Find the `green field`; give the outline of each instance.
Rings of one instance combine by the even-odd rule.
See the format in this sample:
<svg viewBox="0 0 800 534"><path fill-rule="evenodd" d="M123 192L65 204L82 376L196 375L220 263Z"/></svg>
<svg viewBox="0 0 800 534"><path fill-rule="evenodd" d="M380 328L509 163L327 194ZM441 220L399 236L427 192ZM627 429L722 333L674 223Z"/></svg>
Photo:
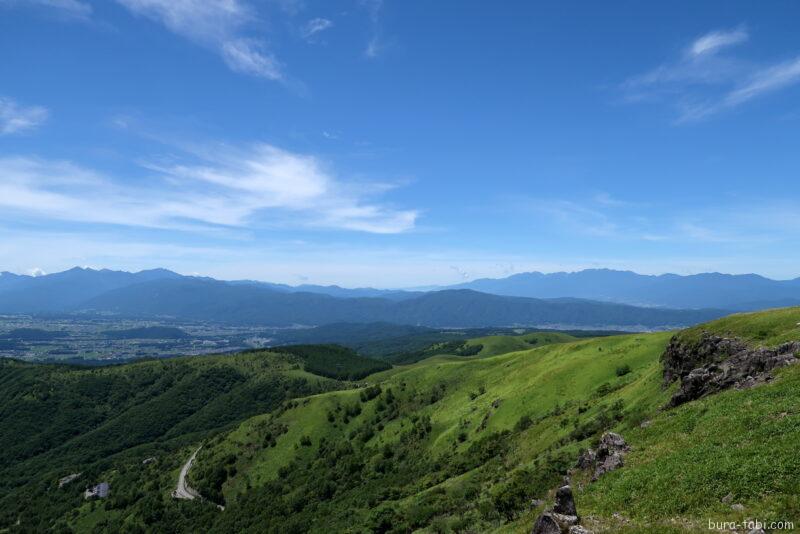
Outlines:
<svg viewBox="0 0 800 534"><path fill-rule="evenodd" d="M730 390L670 409L664 408L677 386L663 387L661 355L674 333L637 334L576 340L556 334L531 333L520 336L491 336L469 340L465 345L481 349L470 356L444 354L370 375L347 389L332 389L294 398L287 396L278 405L221 431L210 433L164 454L157 465L143 468L138 461L119 461L102 474L116 487L137 486L143 488L121 500L77 505L60 517L59 524L80 530L148 531L371 532L528 532L542 507L532 508L530 499L549 499L565 474L571 475L583 524L595 532L695 532L707 530L707 521L800 521L800 461L796 453L800 430L800 365L777 370L773 381L750 389ZM679 334L688 343L707 331L744 339L753 346L800 340L800 308L729 317ZM574 469L577 455L608 429L621 433L631 446L623 467L591 483L590 474ZM168 498L181 464L201 442L203 447L189 476L190 484L206 496L206 501L176 502Z"/></svg>

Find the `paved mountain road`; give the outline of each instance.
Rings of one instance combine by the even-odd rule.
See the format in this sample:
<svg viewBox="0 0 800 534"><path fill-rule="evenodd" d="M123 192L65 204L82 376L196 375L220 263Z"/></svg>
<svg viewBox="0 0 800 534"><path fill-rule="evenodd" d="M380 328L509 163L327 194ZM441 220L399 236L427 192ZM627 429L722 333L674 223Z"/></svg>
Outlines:
<svg viewBox="0 0 800 534"><path fill-rule="evenodd" d="M186 478L193 463L202 446L194 452L183 466L180 473L176 489L172 493L173 498L180 499L194 500L201 497L200 494L186 483Z"/></svg>

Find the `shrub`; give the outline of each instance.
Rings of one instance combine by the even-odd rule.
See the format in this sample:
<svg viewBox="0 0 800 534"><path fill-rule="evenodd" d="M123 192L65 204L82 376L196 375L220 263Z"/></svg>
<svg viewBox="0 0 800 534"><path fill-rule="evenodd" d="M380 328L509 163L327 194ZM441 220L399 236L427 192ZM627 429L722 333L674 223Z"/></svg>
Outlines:
<svg viewBox="0 0 800 534"><path fill-rule="evenodd" d="M623 364L625 365L619 366L616 369L616 375L620 377L629 374L631 371L631 367L627 364Z"/></svg>
<svg viewBox="0 0 800 534"><path fill-rule="evenodd" d="M519 432L527 429L531 427L533 423L532 418L528 415L524 415L519 419L515 425L514 429Z"/></svg>

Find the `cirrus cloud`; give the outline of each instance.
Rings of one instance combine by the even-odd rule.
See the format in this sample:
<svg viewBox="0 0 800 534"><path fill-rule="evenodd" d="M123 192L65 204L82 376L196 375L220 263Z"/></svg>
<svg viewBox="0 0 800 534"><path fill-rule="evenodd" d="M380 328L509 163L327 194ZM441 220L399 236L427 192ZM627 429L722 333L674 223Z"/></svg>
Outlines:
<svg viewBox="0 0 800 534"><path fill-rule="evenodd" d="M284 76L276 59L266 51L263 41L246 36L244 32L247 25L257 20L255 12L248 4L241 0L116 0L134 14L143 16L161 24L174 33L201 45L216 49L226 63L233 71L277 81L283 80Z"/></svg>
<svg viewBox="0 0 800 534"><path fill-rule="evenodd" d="M620 87L627 102L664 102L674 107L678 114L677 123L693 122L734 109L752 100L791 86L800 82L800 56L780 61L754 62L730 53L729 49L749 41L749 33L741 26L737 29L712 31L692 41L678 59L664 63L651 70L624 81Z"/></svg>
<svg viewBox="0 0 800 534"><path fill-rule="evenodd" d="M23 132L34 129L43 123L48 118L48 110L41 106L24 106L9 98L0 97L0 135L8 135Z"/></svg>
<svg viewBox="0 0 800 534"><path fill-rule="evenodd" d="M317 157L290 152L268 144L259 143L240 148L219 146L211 150L183 155L180 161L146 165L148 175L135 179L122 179L67 162L18 157L0 158L0 173L5 177L0 186L0 206L6 212L21 216L79 222L190 231L261 230L276 226L284 227L347 230L379 234L399 233L413 229L418 215L415 210L397 209L374 199L388 188L385 184L357 183L339 178Z"/></svg>

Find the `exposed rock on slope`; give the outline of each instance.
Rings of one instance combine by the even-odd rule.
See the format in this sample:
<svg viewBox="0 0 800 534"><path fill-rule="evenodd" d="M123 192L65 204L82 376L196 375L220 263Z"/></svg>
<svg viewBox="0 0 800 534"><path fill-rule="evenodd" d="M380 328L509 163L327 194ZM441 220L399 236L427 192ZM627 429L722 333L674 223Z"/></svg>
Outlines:
<svg viewBox="0 0 800 534"><path fill-rule="evenodd" d="M616 469L624 465L623 457L630 449L623 437L619 434L612 432L607 432L602 435L597 450L589 449L582 453L578 460L577 467L584 469L594 469L592 481L596 480L605 473Z"/></svg>
<svg viewBox="0 0 800 534"><path fill-rule="evenodd" d="M680 390L673 395L669 405L674 406L732 387L748 387L771 379L770 371L797 362L800 354L800 342L789 342L773 348L758 347L754 348L735 338L727 338L704 332L698 341L686 342L678 336L673 337L662 356L665 387L677 379L681 380Z"/></svg>
<svg viewBox="0 0 800 534"><path fill-rule="evenodd" d="M572 492L570 485L566 484L557 490L555 497L555 502L552 509L541 514L535 522L532 530L532 534L592 534L579 525L580 521L576 508Z"/></svg>

